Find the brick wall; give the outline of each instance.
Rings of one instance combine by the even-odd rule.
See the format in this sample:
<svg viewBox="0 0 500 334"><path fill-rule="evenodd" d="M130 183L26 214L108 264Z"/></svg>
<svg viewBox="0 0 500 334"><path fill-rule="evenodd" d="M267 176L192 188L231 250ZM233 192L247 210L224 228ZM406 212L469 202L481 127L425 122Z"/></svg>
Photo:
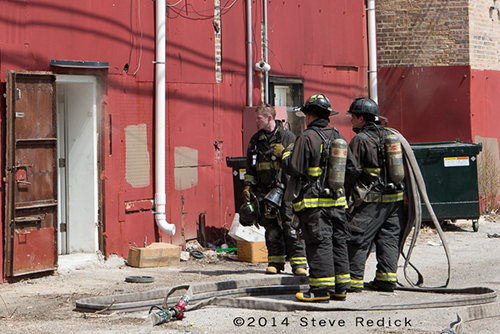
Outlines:
<svg viewBox="0 0 500 334"><path fill-rule="evenodd" d="M471 67L475 69L483 69L500 70L500 0L475 0L469 2L470 32L470 49ZM493 5L498 5L498 9L489 9Z"/></svg>
<svg viewBox="0 0 500 334"><path fill-rule="evenodd" d="M489 8L495 4L494 0L378 0L376 4L377 25L378 67L423 66L455 66L468 65L476 69L489 69L500 70L500 12ZM500 0L497 3L500 9Z"/></svg>

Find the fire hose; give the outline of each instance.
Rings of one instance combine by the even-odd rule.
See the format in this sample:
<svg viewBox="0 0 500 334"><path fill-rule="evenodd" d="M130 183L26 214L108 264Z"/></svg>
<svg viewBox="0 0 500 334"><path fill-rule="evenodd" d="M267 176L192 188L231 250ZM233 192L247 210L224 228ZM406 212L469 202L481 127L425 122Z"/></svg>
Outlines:
<svg viewBox="0 0 500 334"><path fill-rule="evenodd" d="M446 288L450 282L451 274L451 264L448 245L444 237L444 233L432 207L428 198L424 180L417 162L410 145L402 135L396 129L386 128L392 133L398 136L404 153L405 166L408 170L406 183L408 191L409 213L409 219L400 244L400 252L405 259L404 266L404 276L407 282L413 287L415 291L423 291L428 292L434 289L423 287L424 280L422 275L415 266L411 264L410 260L421 226L422 217L421 206L421 195L432 220L434 226L442 242L447 260L447 278L445 284L441 287ZM457 321L452 322L449 328L443 329L442 334L459 334L461 331L461 325L466 322L481 319L500 316L500 307L498 303L495 304L479 305L466 308L464 312L457 314ZM409 265L414 269L418 276L417 282L412 282L407 275L407 269ZM404 255L403 248L404 242L413 228L413 234L407 251Z"/></svg>
<svg viewBox="0 0 500 334"><path fill-rule="evenodd" d="M411 286L415 287L419 287L423 286L424 280L422 275L415 266L412 265L410 261L413 250L416 243L421 226L422 220L422 213L421 200L422 198L430 215L433 224L438 234L443 246L447 260L447 277L446 281L442 287L447 287L450 281L451 275L451 264L448 245L444 237L444 233L431 205L427 193L425 183L416 159L410 145L407 141L397 130L390 128L385 128L397 136L401 143L404 159L404 163L407 170L405 183L407 188L408 201L409 205L408 210L408 220L400 244L400 252L405 260L404 265L404 277ZM407 273L408 266L411 266L416 272L418 276L417 282L413 282L408 278ZM403 247L408 236L413 229L413 234L408 248L405 255Z"/></svg>
<svg viewBox="0 0 500 334"><path fill-rule="evenodd" d="M444 297L445 299L416 303L385 305L375 305L364 307L342 307L325 304L304 303L288 300L258 298L267 295L286 295L308 290L308 277L269 277L190 285L182 285L169 290L163 289L145 292L83 299L76 302L76 310L82 312L101 310L103 314L119 311L128 312L149 309L149 315L145 322L147 333L156 325L175 320L181 320L185 312L199 309L209 305L215 306L276 311L369 311L440 308L467 306L465 310L457 314L457 320L450 324L449 328L443 329L442 334L460 334L462 323L485 318L500 316L500 307L496 300L496 291L487 287L476 287L456 289L448 288L451 270L449 251L442 229L428 199L423 178L409 143L395 129L387 129L397 135L401 141L407 172L406 180L410 205L409 210L409 221L404 232L400 250L405 260L404 267L404 275L410 287L399 286L395 290L413 292L430 292ZM425 287L423 276L410 261L421 225L421 199L421 195L444 247L448 265L446 282L440 287ZM407 276L408 265L417 272L418 277L417 282L412 282ZM174 307L169 307L166 300L170 297L180 298ZM403 246L412 229L413 233L408 249L404 253ZM182 295L179 290L186 290Z"/></svg>
<svg viewBox="0 0 500 334"><path fill-rule="evenodd" d="M147 310L153 311L152 305L161 305L164 313L165 298L160 296L170 296L170 298L177 298L184 303L185 307L177 310L170 309L170 316L151 312L145 322L145 328L152 329L154 325L164 323L163 319L170 321L176 320L179 314L200 309L207 306L216 306L233 308L254 309L283 312L298 311L350 311L354 312L400 310L438 308L444 308L475 305L475 309L467 308L464 314L457 315L459 320L450 325L455 331L447 333L460 333L459 328L462 323L478 319L482 317L498 315L498 306L496 302L496 292L492 289L485 287L477 287L456 289L446 288L397 287L396 291L421 292L431 292L441 297L441 299L416 303L384 304L378 304L370 305L371 300L366 302L364 307L355 304L351 307L341 306L337 303L331 304L304 303L293 300L261 298L266 296L292 295L300 291L306 291L308 287L308 277L284 276L267 276L255 278L209 283L192 284L188 286L184 285L170 289L161 289L137 293L124 294L112 296L103 296L81 299L76 302L76 311L85 312L94 312L101 309L103 314L109 314L115 312L131 312ZM188 288L184 293L178 293L179 290ZM190 299L188 306L184 295Z"/></svg>

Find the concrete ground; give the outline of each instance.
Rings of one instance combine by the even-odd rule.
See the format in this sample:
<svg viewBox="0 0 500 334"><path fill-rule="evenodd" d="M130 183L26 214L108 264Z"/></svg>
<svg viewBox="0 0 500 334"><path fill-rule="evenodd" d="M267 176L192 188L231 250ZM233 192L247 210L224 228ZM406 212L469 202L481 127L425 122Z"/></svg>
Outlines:
<svg viewBox="0 0 500 334"><path fill-rule="evenodd" d="M430 293L399 291L388 293L368 291L358 294L350 294L345 302L330 302L328 306L345 307L349 311L306 311L302 310L282 312L212 306L186 312L184 320L174 321L151 328L144 325L148 315L147 311L105 314L97 313L82 313L75 311L76 301L85 298L114 295L168 288L184 284L193 284L268 277L263 273L267 265L239 262L227 257L207 256L203 259L197 260L192 258L174 267L140 268L128 267L121 258L111 258L105 261L94 254L76 254L60 257L60 268L53 275L0 285L0 333L148 333L209 333L213 334L252 333L299 333L303 332L326 333L440 333L467 310L467 306L458 306L456 302L442 308L406 309L402 307L384 311L359 311L371 306L388 305L402 305L454 299L455 295L438 295ZM482 218L479 223L479 232L473 232L471 221L461 221L443 225L452 263L449 288L486 287L497 290L500 286L500 267L498 263L500 247L500 224L493 219ZM439 238L434 229L423 227L412 256L412 262L424 275L426 287L443 285L447 276L446 258ZM463 324L462 333L497 333L499 316ZM125 278L131 276L154 276L154 283L127 283ZM365 281L372 281L375 270L375 258L372 254L367 263ZM293 295L261 297L267 300L284 300L295 301ZM407 286L403 271L403 258L398 273L400 282ZM492 305L498 307L498 301Z"/></svg>

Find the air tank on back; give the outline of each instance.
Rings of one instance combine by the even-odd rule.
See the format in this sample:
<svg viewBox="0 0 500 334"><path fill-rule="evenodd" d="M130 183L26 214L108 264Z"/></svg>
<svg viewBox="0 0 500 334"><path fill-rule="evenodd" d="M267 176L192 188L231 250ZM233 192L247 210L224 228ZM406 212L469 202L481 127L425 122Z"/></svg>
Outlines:
<svg viewBox="0 0 500 334"><path fill-rule="evenodd" d="M331 146L330 153L328 171L328 185L332 190L336 190L342 188L344 184L347 155L347 151L348 145L346 141L342 138L338 138L333 141Z"/></svg>
<svg viewBox="0 0 500 334"><path fill-rule="evenodd" d="M401 143L399 139L396 135L392 134L386 137L385 146L387 163L387 167L390 180L395 183L399 183L403 181L404 177L404 172L403 157L401 147Z"/></svg>

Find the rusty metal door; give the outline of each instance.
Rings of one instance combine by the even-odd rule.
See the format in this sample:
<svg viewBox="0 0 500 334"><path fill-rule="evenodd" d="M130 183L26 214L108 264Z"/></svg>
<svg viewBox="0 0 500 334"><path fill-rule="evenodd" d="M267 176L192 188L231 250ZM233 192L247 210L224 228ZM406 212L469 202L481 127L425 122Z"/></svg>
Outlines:
<svg viewBox="0 0 500 334"><path fill-rule="evenodd" d="M5 275L9 277L57 269L57 147L56 78L51 72L7 71L6 159L6 191L5 256L4 266Z"/></svg>

